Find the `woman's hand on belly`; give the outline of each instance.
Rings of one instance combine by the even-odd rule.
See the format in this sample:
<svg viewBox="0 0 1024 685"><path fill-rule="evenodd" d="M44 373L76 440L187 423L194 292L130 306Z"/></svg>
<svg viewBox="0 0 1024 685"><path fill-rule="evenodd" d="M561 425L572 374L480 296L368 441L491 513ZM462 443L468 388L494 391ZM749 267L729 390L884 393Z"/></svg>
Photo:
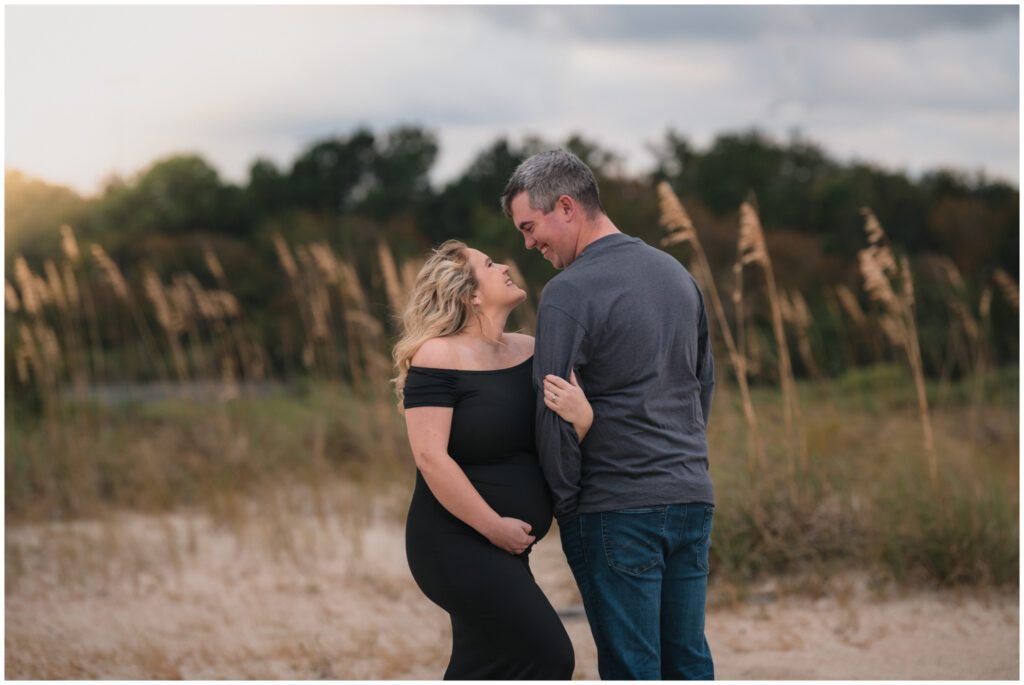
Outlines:
<svg viewBox="0 0 1024 685"><path fill-rule="evenodd" d="M531 525L521 520L510 517L501 517L492 528L485 532L485 536L494 545L514 555L518 555L524 552L535 540L535 536L529 534L532 529Z"/></svg>

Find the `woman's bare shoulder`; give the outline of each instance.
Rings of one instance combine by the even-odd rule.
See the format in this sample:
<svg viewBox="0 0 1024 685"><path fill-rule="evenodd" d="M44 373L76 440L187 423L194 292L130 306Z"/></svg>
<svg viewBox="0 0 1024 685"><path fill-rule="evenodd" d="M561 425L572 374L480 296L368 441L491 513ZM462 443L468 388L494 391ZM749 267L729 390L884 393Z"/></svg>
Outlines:
<svg viewBox="0 0 1024 685"><path fill-rule="evenodd" d="M455 357L453 343L448 337L437 337L428 340L422 344L411 359L410 365L425 368L453 369Z"/></svg>

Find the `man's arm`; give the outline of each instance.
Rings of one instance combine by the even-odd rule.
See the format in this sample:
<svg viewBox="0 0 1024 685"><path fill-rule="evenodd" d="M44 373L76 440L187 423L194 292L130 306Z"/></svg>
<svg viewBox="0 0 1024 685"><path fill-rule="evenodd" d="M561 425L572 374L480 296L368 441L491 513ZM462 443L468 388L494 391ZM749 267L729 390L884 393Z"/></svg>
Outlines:
<svg viewBox="0 0 1024 685"><path fill-rule="evenodd" d="M700 399L705 428L709 425L713 392L715 383L714 361L704 298L695 280L694 285L697 289L700 302L700 311L698 329L697 376L701 386Z"/></svg>
<svg viewBox="0 0 1024 685"><path fill-rule="evenodd" d="M544 376L550 373L567 380L573 368L586 362L584 345L587 333L582 325L562 309L542 302L538 313L533 375L536 398L536 442L540 464L552 494L554 503L554 513L556 517L575 512L577 508L581 474L581 451L575 428L547 407L544 401Z"/></svg>

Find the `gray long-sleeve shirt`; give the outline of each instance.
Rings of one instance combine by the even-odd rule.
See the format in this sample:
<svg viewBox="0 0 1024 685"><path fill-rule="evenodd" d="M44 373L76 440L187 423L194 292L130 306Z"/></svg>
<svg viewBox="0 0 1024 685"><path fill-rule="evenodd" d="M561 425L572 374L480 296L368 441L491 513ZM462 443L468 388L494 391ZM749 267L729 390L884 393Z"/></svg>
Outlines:
<svg viewBox="0 0 1024 685"><path fill-rule="evenodd" d="M709 472L705 426L710 414L714 377L713 360L703 296L693 276L676 259L636 238L618 232L595 241L544 287L538 313L534 366L534 385L537 392L537 445L540 462L553 495L555 516L678 503L715 501ZM550 373L566 379L573 368L594 410L594 423L581 444L573 427L544 405L543 377Z"/></svg>

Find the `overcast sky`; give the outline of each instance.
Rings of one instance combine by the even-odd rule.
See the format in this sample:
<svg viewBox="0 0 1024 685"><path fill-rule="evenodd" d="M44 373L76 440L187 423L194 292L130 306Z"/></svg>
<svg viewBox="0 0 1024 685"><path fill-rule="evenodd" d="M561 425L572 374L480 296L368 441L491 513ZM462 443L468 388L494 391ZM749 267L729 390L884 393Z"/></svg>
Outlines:
<svg viewBox="0 0 1024 685"><path fill-rule="evenodd" d="M577 131L624 156L628 171L648 169L653 159L646 148L672 127L703 148L717 133L758 127L781 138L796 128L841 159L859 158L913 173L943 165L1019 182L1019 12L1016 6L897 6L825 7L791 6L305 7L7 6L6 13L6 166L89 193L98 192L106 174L132 175L162 155L188 151L200 153L230 181L244 182L253 159L266 156L284 167L311 141L366 125L378 133L398 124L420 124L437 132L442 149L432 177L440 183L462 172L475 154L501 134L518 141L531 132L558 141Z"/></svg>

